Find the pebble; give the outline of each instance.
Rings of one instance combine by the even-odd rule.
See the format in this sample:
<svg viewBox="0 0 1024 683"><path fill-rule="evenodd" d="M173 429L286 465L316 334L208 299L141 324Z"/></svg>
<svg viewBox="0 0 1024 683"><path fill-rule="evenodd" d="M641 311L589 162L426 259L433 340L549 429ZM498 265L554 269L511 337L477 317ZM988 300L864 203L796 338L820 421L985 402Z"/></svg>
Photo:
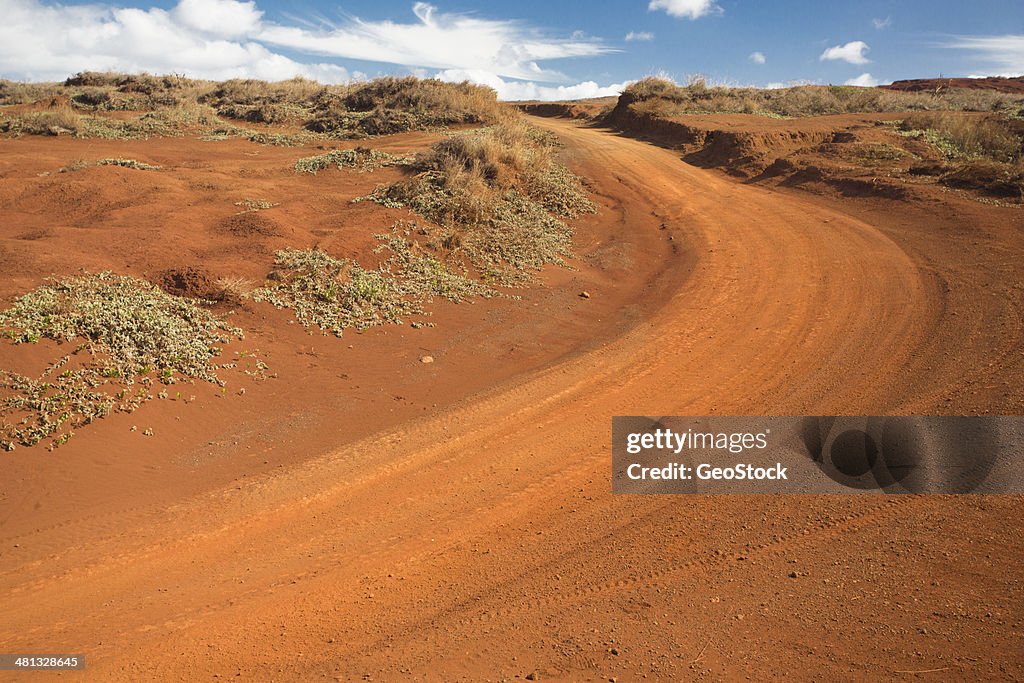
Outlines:
<svg viewBox="0 0 1024 683"><path fill-rule="evenodd" d="M420 358L420 362L423 364L428 364L433 363L435 359L431 356L429 355L425 355Z"/></svg>

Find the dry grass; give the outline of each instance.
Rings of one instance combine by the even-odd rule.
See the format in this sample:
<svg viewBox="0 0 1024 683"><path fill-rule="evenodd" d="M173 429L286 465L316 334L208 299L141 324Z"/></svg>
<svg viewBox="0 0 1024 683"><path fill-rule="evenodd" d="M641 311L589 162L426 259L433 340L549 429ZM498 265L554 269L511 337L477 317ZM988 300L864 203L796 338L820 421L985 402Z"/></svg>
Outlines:
<svg viewBox="0 0 1024 683"><path fill-rule="evenodd" d="M940 139L939 145L950 158L962 157L989 159L994 161L1011 162L1019 158L1022 151L1022 140L1002 121L992 117L971 115L960 112L928 112L909 115L901 122L900 129L905 133L912 133L916 131L932 131Z"/></svg>
<svg viewBox="0 0 1024 683"><path fill-rule="evenodd" d="M309 117L314 99L328 88L305 78L294 78L274 83L247 79L236 79L219 83L210 91L200 96L198 101L212 105L219 116L256 123L273 124L300 122Z"/></svg>
<svg viewBox="0 0 1024 683"><path fill-rule="evenodd" d="M411 77L401 78L386 77L350 86L346 89L326 89L314 99L312 119L305 124L308 129L341 137L356 137L368 135L384 135L413 130L420 130L459 124L492 123L505 119L510 115L508 109L497 101L495 92L489 88L468 83L451 84L435 80L422 80Z"/></svg>
<svg viewBox="0 0 1024 683"><path fill-rule="evenodd" d="M414 165L415 175L408 179L379 189L369 197L385 206L406 207L438 224L441 230L431 236L430 245L447 253L450 259L465 259L483 279L503 285L521 285L545 264L560 263L570 252L572 232L562 219L595 210L577 178L553 159L550 139L522 122L511 122L454 136L436 143L429 153L420 156Z"/></svg>
<svg viewBox="0 0 1024 683"><path fill-rule="evenodd" d="M924 111L961 111L994 112L1017 117L1024 115L1024 97L986 90L951 89L940 92L907 92L845 86L803 86L779 89L708 87L702 79L692 79L688 85L681 86L664 79L651 77L635 82L624 91L624 101L637 112L667 118L689 114L742 113L781 117L794 117L850 113Z"/></svg>
<svg viewBox="0 0 1024 683"><path fill-rule="evenodd" d="M61 83L31 84L0 81L0 105L33 104L52 109L60 105L64 124L78 122L76 111L92 113L89 126L63 126L53 119L54 112L22 114L8 118L3 131L14 134L48 134L58 128L70 131L81 137L141 137L127 125L133 123L136 128L161 124L162 131L148 130L146 134L179 134L197 129L209 139L244 137L261 144L300 145L313 139L336 138L348 139L474 123L494 123L509 117L509 110L497 101L495 92L487 87L463 83L390 77L346 85L324 85L300 78L277 82L236 79L217 83L172 76L133 75L85 71ZM305 128L304 134L252 131L225 121L218 117L257 124L288 125ZM111 111L150 112L135 122L114 122L99 115Z"/></svg>
<svg viewBox="0 0 1024 683"><path fill-rule="evenodd" d="M928 112L909 115L897 124L898 132L903 136L921 139L932 144L945 157L946 162L928 170L929 174L938 176L941 183L947 186L978 191L994 196L1005 198L1024 199L1024 137L1012 127L1010 121L990 115L969 114L962 112Z"/></svg>
<svg viewBox="0 0 1024 683"><path fill-rule="evenodd" d="M8 133L16 135L48 135L55 136L64 134L75 135L84 127L82 117L68 107L61 107L51 111L35 112L4 119L0 125L0 132Z"/></svg>
<svg viewBox="0 0 1024 683"><path fill-rule="evenodd" d="M894 122L898 134L928 142L945 158L945 163L918 166L910 173L935 176L944 185L975 190L1001 197L1024 198L1024 128L1019 120L1024 116L1024 97L988 90L956 89L928 92L911 92L841 86L807 86L776 90L709 87L699 78L683 87L659 78L646 78L626 89L613 115L621 116L624 108L636 115L667 119L677 118L692 114L743 113L777 117L795 117L846 113L907 112L903 120ZM890 144L872 147L843 145L845 156L865 165L900 159L907 155Z"/></svg>

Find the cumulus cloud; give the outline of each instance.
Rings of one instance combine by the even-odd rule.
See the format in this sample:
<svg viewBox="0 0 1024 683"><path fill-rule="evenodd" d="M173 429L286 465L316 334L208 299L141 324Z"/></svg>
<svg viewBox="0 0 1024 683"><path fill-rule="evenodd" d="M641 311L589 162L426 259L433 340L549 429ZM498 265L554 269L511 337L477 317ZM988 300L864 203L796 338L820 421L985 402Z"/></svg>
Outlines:
<svg viewBox="0 0 1024 683"><path fill-rule="evenodd" d="M724 10L713 0L650 0L648 7L649 11L664 10L672 16L694 20L710 14L720 14Z"/></svg>
<svg viewBox="0 0 1024 683"><path fill-rule="evenodd" d="M941 46L948 48L969 51L977 62L984 64L984 68L979 75L998 76L1019 76L1024 75L1024 35L1003 35L1001 36L957 36Z"/></svg>
<svg viewBox="0 0 1024 683"><path fill-rule="evenodd" d="M749 55L748 59L755 64L762 65L766 63L766 58L763 53L758 51L759 52L754 52Z"/></svg>
<svg viewBox="0 0 1024 683"><path fill-rule="evenodd" d="M259 28L263 12L256 8L255 2L238 2L234 0L181 0L171 14L184 26L215 35L229 37L245 36Z"/></svg>
<svg viewBox="0 0 1024 683"><path fill-rule="evenodd" d="M626 34L624 40L628 42L639 41L647 42L653 41L655 37L653 33L647 32L635 32L631 31Z"/></svg>
<svg viewBox="0 0 1024 683"><path fill-rule="evenodd" d="M872 19L872 24L876 30L882 30L886 29L890 27L892 23L891 17L886 17L885 19L875 18Z"/></svg>
<svg viewBox="0 0 1024 683"><path fill-rule="evenodd" d="M870 62L867 58L865 53L870 50L869 46L863 41L853 41L844 45L836 46L826 49L820 56L820 61L834 61L839 60L858 65L866 64Z"/></svg>
<svg viewBox="0 0 1024 683"><path fill-rule="evenodd" d="M242 77L278 80L300 75L328 82L348 81L350 74L344 67L327 63L300 63L236 32L259 30L261 14L251 2L183 0L170 11L159 9L115 8L101 5L49 6L35 0L0 0L0 76L27 80L57 80L82 70L113 70L130 72L179 73L200 78L220 79ZM235 21L234 27L223 24L222 20Z"/></svg>
<svg viewBox="0 0 1024 683"><path fill-rule="evenodd" d="M869 73L864 73L859 76L846 80L844 85L850 86L871 87L877 86L880 82Z"/></svg>
<svg viewBox="0 0 1024 683"><path fill-rule="evenodd" d="M597 41L579 36L563 39L520 22L441 12L426 2L415 3L408 21L367 21L352 17L338 24L315 24L294 20L289 24L267 22L256 2L236 0L179 0L171 9L120 7L101 4L77 5L49 5L37 0L0 0L0 76L28 80L58 80L81 70L110 70L130 72L177 73L199 78L220 79L240 77L279 80L299 75L325 82L344 82L353 75L335 59L357 59L414 68L469 71L507 79L553 83L569 81L563 74L540 65L545 61L600 55L614 51Z"/></svg>

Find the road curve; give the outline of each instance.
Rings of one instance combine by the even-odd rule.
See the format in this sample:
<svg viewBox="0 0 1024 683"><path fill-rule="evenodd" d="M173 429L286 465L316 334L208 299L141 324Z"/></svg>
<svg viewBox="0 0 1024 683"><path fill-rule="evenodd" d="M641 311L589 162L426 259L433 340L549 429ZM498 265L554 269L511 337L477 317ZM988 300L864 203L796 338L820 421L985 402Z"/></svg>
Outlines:
<svg viewBox="0 0 1024 683"><path fill-rule="evenodd" d="M626 240L631 229L659 230L665 238L668 271L649 291L661 304L622 337L438 415L350 445L291 469L185 501L126 530L114 520L74 539L58 529L41 530L31 542L45 550L34 562L0 572L4 616L0 623L0 651L48 648L88 653L88 680L198 680L215 676L267 680L483 680L538 674L543 679L586 680L764 676L798 670L813 674L887 678L927 669L1021 677L1021 568L1000 566L1000 557L1020 557L1024 547L1014 500L926 497L614 497L609 493L610 423L612 415L889 413L904 411L920 397L907 389L907 368L931 361L936 386L957 374L954 362L922 357L944 313L944 300L930 273L883 231L820 203L747 185L684 164L671 151L560 120L536 121L562 137L570 163L611 203ZM969 544L957 529L985 530Z"/></svg>

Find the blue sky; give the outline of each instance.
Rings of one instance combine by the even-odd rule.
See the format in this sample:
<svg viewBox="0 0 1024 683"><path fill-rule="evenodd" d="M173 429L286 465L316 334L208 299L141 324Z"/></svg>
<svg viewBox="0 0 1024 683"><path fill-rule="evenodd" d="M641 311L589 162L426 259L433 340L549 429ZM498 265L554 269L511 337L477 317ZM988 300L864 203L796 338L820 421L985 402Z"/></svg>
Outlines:
<svg viewBox="0 0 1024 683"><path fill-rule="evenodd" d="M117 0L113 2L51 2L47 0L0 0L0 76L20 80L55 80L85 69L182 73L203 78L255 77L273 80L301 75L332 83L386 74L413 74L453 80L467 79L493 86L504 99L577 97L614 94L626 83L648 74L664 74L681 81L697 73L716 83L769 86L803 82L871 85L901 78L1024 74L1024 1L880 0L837 2L802 0L631 0L575 2L540 0L501 2L378 0L276 2L272 0Z"/></svg>

